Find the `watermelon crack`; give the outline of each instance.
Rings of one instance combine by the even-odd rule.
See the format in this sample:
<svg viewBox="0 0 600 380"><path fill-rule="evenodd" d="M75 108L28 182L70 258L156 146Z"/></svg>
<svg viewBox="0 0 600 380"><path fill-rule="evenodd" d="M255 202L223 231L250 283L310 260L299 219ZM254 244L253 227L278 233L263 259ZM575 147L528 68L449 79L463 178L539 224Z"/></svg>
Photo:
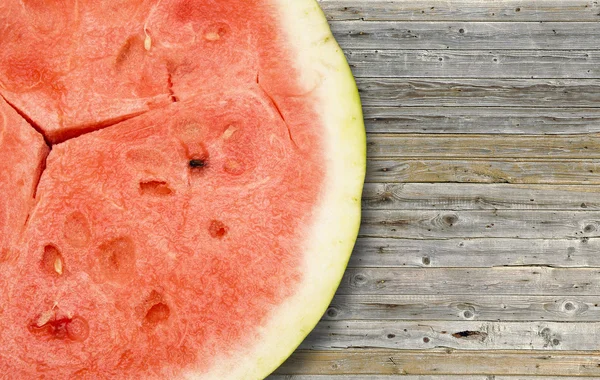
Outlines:
<svg viewBox="0 0 600 380"><path fill-rule="evenodd" d="M171 101L174 103L179 101L179 99L175 94L173 87L174 86L171 72L169 72L168 75L167 89L168 89Z"/></svg>
<svg viewBox="0 0 600 380"><path fill-rule="evenodd" d="M46 145L51 149L52 147L52 143L47 137L44 132L39 125L32 120L29 116L0 93L0 97L12 108L38 133L42 136Z"/></svg>
<svg viewBox="0 0 600 380"><path fill-rule="evenodd" d="M295 141L292 134L290 126L286 120L284 115L274 97L261 85L260 80L260 74L258 71L256 77L256 82L258 86L274 108L286 127L288 132L289 137L291 142L295 147L299 149L299 147Z"/></svg>

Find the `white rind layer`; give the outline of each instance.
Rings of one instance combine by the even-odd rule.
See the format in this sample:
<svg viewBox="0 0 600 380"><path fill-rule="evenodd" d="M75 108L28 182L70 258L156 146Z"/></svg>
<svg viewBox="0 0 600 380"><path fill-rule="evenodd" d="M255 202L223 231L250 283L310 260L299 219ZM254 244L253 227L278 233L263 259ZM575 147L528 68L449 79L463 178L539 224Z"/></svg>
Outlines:
<svg viewBox="0 0 600 380"><path fill-rule="evenodd" d="M286 28L287 40L293 42L300 77L313 84L317 72L321 82L316 91L318 110L325 128L326 172L324 196L321 200L306 250L302 282L297 293L275 309L268 321L261 329L253 347L240 347L239 354L228 353L226 358L217 358L209 373L199 374L188 374L187 378L200 379L262 379L277 368L292 353L319 321L332 299L341 280L356 239L360 223L361 197L366 168L366 139L361 104L355 82L345 57L333 37L325 17L315 0L272 0L280 14L282 26Z"/></svg>

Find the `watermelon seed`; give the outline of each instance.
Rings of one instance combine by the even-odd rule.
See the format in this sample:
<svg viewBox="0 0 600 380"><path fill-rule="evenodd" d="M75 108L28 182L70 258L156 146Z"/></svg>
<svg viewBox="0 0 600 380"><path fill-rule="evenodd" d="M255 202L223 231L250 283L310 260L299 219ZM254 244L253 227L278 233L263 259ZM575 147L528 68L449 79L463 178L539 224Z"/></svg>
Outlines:
<svg viewBox="0 0 600 380"><path fill-rule="evenodd" d="M54 270L60 275L62 275L63 271L63 266L62 259L59 257L58 256L55 260L54 265Z"/></svg>
<svg viewBox="0 0 600 380"><path fill-rule="evenodd" d="M223 139L227 140L228 139L236 132L237 128L233 125L232 125L228 127L223 134Z"/></svg>
<svg viewBox="0 0 600 380"><path fill-rule="evenodd" d="M190 168L195 169L202 168L206 166L206 161L201 159L191 159L189 162L189 166Z"/></svg>
<svg viewBox="0 0 600 380"><path fill-rule="evenodd" d="M209 41L215 41L220 39L220 35L218 33L214 32L210 32L205 34L204 38Z"/></svg>
<svg viewBox="0 0 600 380"><path fill-rule="evenodd" d="M64 271L64 260L58 248L53 245L46 245L44 251L40 264L43 271L49 274L55 274L62 275Z"/></svg>

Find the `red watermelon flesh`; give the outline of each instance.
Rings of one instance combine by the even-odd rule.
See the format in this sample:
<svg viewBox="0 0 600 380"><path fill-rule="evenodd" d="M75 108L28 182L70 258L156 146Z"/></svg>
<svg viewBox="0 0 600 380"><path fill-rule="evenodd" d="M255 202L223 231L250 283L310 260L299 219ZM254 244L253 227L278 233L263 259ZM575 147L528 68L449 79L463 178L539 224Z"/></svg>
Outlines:
<svg viewBox="0 0 600 380"><path fill-rule="evenodd" d="M3 194L0 198L0 262L13 262L17 255L14 248L18 243L18 238L22 233L29 213L34 202L33 198L35 194L37 184L43 168L48 149L41 136L26 123L5 101L0 98L0 194ZM0 311L4 307L0 306Z"/></svg>
<svg viewBox="0 0 600 380"><path fill-rule="evenodd" d="M11 1L0 4L0 24L8 26L0 32L0 45L15 47L0 52L0 90L6 99L30 118L44 133L50 142L55 143L100 128L181 99L192 97L212 87L247 83L256 79L259 73L259 60L271 67L271 61L283 58L272 11L266 2L202 1L158 1L104 0L100 1L56 0L49 3L38 0Z"/></svg>
<svg viewBox="0 0 600 380"><path fill-rule="evenodd" d="M266 375L287 356L318 320L341 276L357 231L360 190L364 173L364 133L354 82L321 14L313 0L209 1L181 0L144 1L10 0L0 5L0 44L13 47L0 52L0 94L9 102L0 104L5 126L0 130L0 188L6 196L0 201L1 267L0 371L22 378L177 378L187 376L213 378L256 378ZM318 33L294 45L285 20L297 28L313 25Z"/></svg>

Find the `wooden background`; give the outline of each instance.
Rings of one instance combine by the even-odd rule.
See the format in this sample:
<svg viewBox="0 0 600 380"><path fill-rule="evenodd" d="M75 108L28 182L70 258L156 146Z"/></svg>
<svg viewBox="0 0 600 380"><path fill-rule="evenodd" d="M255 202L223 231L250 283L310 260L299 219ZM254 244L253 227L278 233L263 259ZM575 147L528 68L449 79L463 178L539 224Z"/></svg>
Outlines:
<svg viewBox="0 0 600 380"><path fill-rule="evenodd" d="M555 376L600 378L600 80L600 2L583 0L448 0L320 0L322 6L356 76L363 102L368 136L368 175L363 199L364 221L350 265L333 303L316 329L271 379L320 380L446 379L467 380L549 379Z"/></svg>

